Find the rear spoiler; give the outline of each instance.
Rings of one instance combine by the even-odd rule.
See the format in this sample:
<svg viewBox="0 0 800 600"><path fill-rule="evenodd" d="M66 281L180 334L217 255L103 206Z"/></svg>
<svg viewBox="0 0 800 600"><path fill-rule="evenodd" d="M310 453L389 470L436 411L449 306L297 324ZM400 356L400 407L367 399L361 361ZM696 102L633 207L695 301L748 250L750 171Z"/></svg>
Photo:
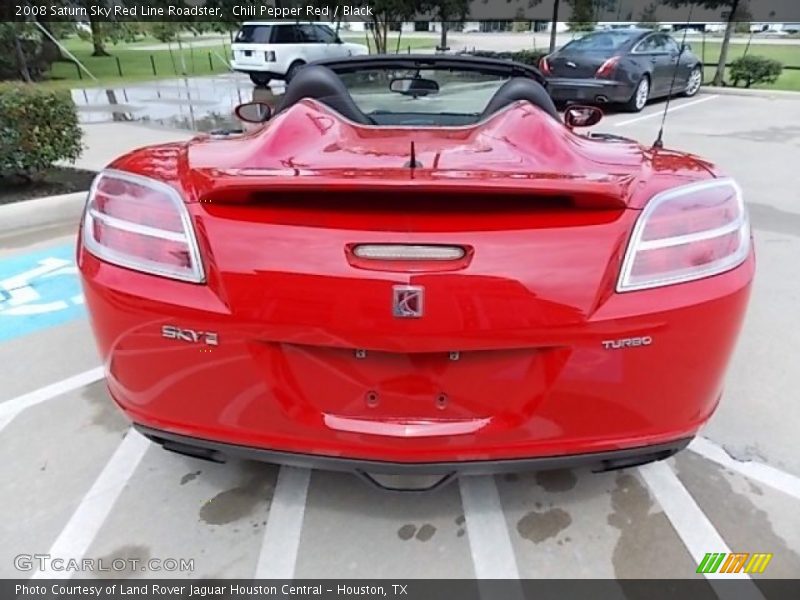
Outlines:
<svg viewBox="0 0 800 600"><path fill-rule="evenodd" d="M200 169L193 171L197 183L195 200L203 203L246 204L262 201L273 192L339 192L376 193L376 203L381 193L438 194L500 195L522 197L529 196L534 204L536 198L548 197L568 200L573 207L588 209L625 209L634 178L607 176L601 178L573 177L550 173L470 172L404 168L400 169L360 170L337 169L335 173L298 169L254 169L234 170Z"/></svg>

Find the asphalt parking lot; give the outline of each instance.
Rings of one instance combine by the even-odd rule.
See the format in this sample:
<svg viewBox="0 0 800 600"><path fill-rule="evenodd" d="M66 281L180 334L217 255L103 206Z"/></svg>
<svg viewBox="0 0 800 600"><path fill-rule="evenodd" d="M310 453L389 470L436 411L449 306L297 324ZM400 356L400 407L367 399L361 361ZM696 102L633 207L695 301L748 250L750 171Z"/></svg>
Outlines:
<svg viewBox="0 0 800 600"><path fill-rule="evenodd" d="M706 552L770 552L774 557L760 577L785 578L800 575L800 397L800 277L800 196L797 171L800 152L800 98L705 94L673 102L664 137L666 146L693 152L713 160L739 181L749 205L755 234L758 271L745 328L728 375L727 392L717 413L690 449L663 463L602 474L573 470L462 479L433 494L390 494L369 487L354 476L243 462L213 464L165 452L132 431L107 396L74 268L75 223L1 236L0 240L0 323L0 480L0 577L64 576L50 569L19 570L18 554L45 554L65 558L194 559L193 571L126 570L111 574L144 577L405 578L478 577L691 578ZM646 144L655 140L664 104L658 101L639 114L610 114L595 130L633 137ZM253 89L236 78L220 106L236 97ZM8 290L33 289L33 293L15 303ZM75 577L109 576L89 572Z"/></svg>

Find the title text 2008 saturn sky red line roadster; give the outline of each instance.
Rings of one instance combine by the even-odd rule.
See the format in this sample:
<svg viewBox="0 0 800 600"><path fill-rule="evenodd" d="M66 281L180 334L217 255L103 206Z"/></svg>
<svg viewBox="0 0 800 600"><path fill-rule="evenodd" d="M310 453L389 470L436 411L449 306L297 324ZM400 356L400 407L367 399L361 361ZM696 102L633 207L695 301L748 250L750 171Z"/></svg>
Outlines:
<svg viewBox="0 0 800 600"><path fill-rule="evenodd" d="M597 469L612 469L664 458L683 448L712 414L720 399L724 375L745 313L754 266L749 223L739 186L709 163L691 155L603 135L580 135L559 117L537 69L509 62L475 58L412 56L347 58L305 66L293 78L273 115L263 108L263 125L243 134L142 148L117 159L95 179L86 207L77 251L82 280L111 395L138 429L168 449L215 461L240 455L272 462L371 473L479 473L585 464ZM597 108L568 110L574 126Z"/></svg>

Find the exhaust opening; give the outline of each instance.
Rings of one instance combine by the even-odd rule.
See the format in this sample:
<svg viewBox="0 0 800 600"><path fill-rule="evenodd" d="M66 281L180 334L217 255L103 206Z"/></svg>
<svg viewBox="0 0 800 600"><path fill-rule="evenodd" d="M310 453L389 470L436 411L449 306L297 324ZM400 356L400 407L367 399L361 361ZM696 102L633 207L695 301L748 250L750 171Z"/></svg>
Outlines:
<svg viewBox="0 0 800 600"><path fill-rule="evenodd" d="M190 457L217 463L226 463L225 455L215 450L191 445L180 442L151 437L150 439L162 446L163 449L179 454Z"/></svg>
<svg viewBox="0 0 800 600"><path fill-rule="evenodd" d="M596 473L618 470L642 465L663 460L670 457L679 451L679 447L675 449L668 449L653 453L616 459L609 459L601 461L600 466L592 471Z"/></svg>

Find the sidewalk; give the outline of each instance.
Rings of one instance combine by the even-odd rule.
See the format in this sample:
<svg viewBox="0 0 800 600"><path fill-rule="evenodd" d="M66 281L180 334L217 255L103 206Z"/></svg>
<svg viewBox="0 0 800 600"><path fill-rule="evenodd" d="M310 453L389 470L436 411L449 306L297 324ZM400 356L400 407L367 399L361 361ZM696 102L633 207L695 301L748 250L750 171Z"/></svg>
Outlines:
<svg viewBox="0 0 800 600"><path fill-rule="evenodd" d="M157 128L129 123L103 123L82 125L84 150L81 157L74 163L60 163L67 166L95 171L100 170L117 157L142 146L187 140L197 135L193 132ZM87 195L85 191L75 193L39 198L0 206L0 235L26 230L67 223L73 223L77 226Z"/></svg>
<svg viewBox="0 0 800 600"><path fill-rule="evenodd" d="M178 141L184 141L195 137L196 133L186 131L163 129L129 123L103 123L81 125L84 132L83 144L85 148L80 158L71 167L97 171L101 169L118 156L131 151L141 146Z"/></svg>

